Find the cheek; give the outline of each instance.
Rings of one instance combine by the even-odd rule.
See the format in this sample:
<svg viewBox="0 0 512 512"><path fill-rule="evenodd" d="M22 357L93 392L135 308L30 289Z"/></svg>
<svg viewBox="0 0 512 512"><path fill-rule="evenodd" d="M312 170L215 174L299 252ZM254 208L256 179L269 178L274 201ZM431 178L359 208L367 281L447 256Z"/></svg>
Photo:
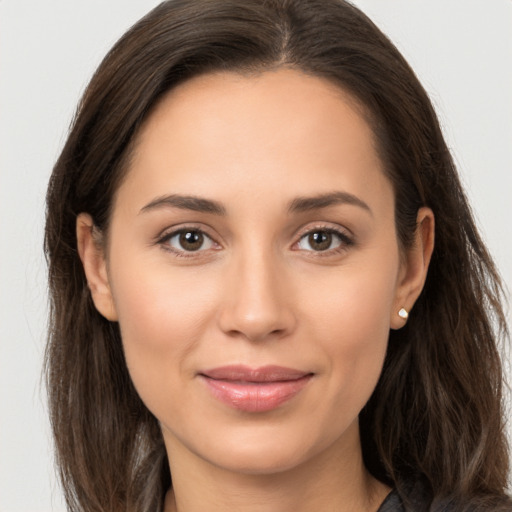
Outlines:
<svg viewBox="0 0 512 512"><path fill-rule="evenodd" d="M126 342L140 343L154 349L172 346L171 340L182 339L184 334L193 343L195 331L199 331L209 316L214 301L215 286L211 279L206 279L202 272L192 268L179 271L162 261L154 262L150 259L138 265L135 257L130 260L129 255L116 265L111 277L115 307L118 314L121 328L126 337Z"/></svg>
<svg viewBox="0 0 512 512"><path fill-rule="evenodd" d="M397 271L394 259L390 259L389 263L380 261L379 265L347 268L340 269L339 274L330 276L323 286L310 287L314 292L309 294L307 305L302 312L302 317L309 320L305 323L314 329L314 335L325 356L325 364L328 369L331 389L331 397L344 409L349 408L357 414L369 398L379 378L386 352L389 334L391 314L394 302Z"/></svg>
<svg viewBox="0 0 512 512"><path fill-rule="evenodd" d="M213 313L211 287L199 286L201 278L197 273L174 273L167 267L146 264L144 270L131 271L135 266L126 258L122 264L118 265L112 277L115 305L118 315L124 351L129 372L137 391L150 410L154 410L155 406L164 398L165 390L175 389L190 370L187 366L187 354L194 352Z"/></svg>

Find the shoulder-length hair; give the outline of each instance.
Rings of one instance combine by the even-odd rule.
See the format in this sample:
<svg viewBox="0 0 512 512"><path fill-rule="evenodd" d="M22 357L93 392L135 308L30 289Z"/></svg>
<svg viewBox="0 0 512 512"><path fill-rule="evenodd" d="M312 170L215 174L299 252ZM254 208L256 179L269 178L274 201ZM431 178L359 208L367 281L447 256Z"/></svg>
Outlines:
<svg viewBox="0 0 512 512"><path fill-rule="evenodd" d="M436 216L436 244L425 287L405 328L390 333L388 350L381 379L359 418L365 465L380 480L407 492L409 480L419 478L430 491L434 503L444 499L486 504L494 510L505 510L508 461L502 398L503 377L498 346L507 329L501 303L502 291L497 271L480 237L433 108L421 84L396 48L363 13L344 0L173 0L162 3L129 30L104 59L85 92L63 150L55 166L48 188L45 248L49 264L50 326L46 358L47 384L57 460L70 511L159 511L171 477L158 422L139 399L127 372L118 325L107 321L95 310L77 252L75 228L77 214L88 211L98 229L108 233L113 197L127 168L138 129L161 98L176 85L203 73L226 71L248 74L286 67L329 80L352 95L363 106L372 127L387 176L394 187L396 226L400 245L405 251L412 243L418 208L428 205Z"/></svg>

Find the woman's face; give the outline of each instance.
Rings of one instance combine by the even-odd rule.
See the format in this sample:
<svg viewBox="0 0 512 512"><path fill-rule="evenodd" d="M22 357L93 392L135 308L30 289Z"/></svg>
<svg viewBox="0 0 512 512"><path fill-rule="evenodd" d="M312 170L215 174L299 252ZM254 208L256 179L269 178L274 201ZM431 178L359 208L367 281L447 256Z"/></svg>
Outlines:
<svg viewBox="0 0 512 512"><path fill-rule="evenodd" d="M403 326L397 310L412 305L410 270L400 254L395 229L393 190L375 150L371 129L350 97L326 81L291 70L280 70L246 78L229 72L198 77L176 88L163 99L141 130L129 170L115 197L104 270L97 273L106 283L91 286L97 308L110 319L119 321L128 369L141 399L160 422L168 451L177 457L186 457L243 473L268 473L293 467L326 453L349 454L359 449L357 416L372 393L381 372L390 328Z"/></svg>

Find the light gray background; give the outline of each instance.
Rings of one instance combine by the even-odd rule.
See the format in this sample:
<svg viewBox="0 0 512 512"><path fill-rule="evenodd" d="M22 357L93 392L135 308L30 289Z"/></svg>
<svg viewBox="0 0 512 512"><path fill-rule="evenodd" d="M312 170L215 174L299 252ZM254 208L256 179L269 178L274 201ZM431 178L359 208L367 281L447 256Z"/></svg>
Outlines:
<svg viewBox="0 0 512 512"><path fill-rule="evenodd" d="M64 508L54 474L43 393L40 386L40 370L45 337L46 303L45 265L42 250L45 187L53 164L63 143L77 101L93 71L106 51L129 26L158 2L149 0L0 0L0 393L0 512L62 512ZM512 282L512 210L510 206L512 188L512 0L356 0L357 4L389 35L410 62L431 95L441 118L446 137L458 163L480 226L510 289Z"/></svg>

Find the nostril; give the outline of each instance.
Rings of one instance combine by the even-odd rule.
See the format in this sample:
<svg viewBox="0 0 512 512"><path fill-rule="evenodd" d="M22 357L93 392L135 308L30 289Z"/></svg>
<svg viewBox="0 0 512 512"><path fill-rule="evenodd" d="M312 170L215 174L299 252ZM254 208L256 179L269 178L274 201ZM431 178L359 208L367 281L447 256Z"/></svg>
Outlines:
<svg viewBox="0 0 512 512"><path fill-rule="evenodd" d="M261 316L259 317L243 315L237 315L236 312L229 312L225 311L220 320L220 327L225 333L231 337L237 337L244 338L252 342L256 342L280 338L293 331L295 324L292 315L282 311L277 312L271 316Z"/></svg>

